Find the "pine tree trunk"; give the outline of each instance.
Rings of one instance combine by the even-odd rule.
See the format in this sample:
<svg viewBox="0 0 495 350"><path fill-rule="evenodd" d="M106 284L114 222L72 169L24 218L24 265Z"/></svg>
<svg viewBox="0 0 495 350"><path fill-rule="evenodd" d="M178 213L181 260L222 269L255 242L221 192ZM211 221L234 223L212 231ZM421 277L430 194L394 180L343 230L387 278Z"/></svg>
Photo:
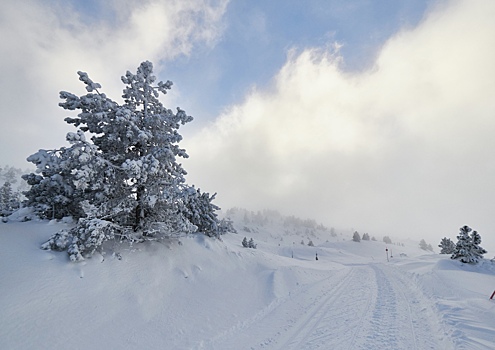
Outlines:
<svg viewBox="0 0 495 350"><path fill-rule="evenodd" d="M141 184L137 189L137 205L135 209L135 216L134 231L137 231L142 228L143 223L145 216L144 206L142 202L143 200L145 188Z"/></svg>

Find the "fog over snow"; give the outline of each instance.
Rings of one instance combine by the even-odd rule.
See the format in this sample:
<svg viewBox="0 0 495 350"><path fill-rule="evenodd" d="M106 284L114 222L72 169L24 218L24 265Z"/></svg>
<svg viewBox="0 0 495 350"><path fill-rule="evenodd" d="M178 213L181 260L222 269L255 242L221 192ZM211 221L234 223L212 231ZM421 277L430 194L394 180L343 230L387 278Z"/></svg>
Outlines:
<svg viewBox="0 0 495 350"><path fill-rule="evenodd" d="M495 164L492 154L495 144L495 40L495 2L488 0L421 1L421 6L413 7L409 1L392 13L385 10L392 2L372 1L370 6L359 0L338 2L311 1L303 21L295 15L293 3L282 10L257 3L243 7L227 1L144 1L89 2L93 7L49 0L45 1L4 1L0 6L1 49L0 116L2 124L1 163L26 167L25 158L39 149L65 146L65 133L72 130L62 121L66 114L57 106L59 90L84 93L75 71L82 70L104 86L102 90L117 100L122 86L118 78L127 70L133 71L143 59L153 61L161 79L174 80L174 88L163 104L173 109L178 105L196 118L191 127L183 129L183 145L191 156L184 164L190 182L209 192L218 192L217 203L224 208L240 206L252 209L274 208L288 214L314 218L330 226L355 229L372 234L424 238L435 247L442 236L454 238L460 226L467 225L479 231L490 256L495 252L494 186ZM314 14L329 15L328 26L315 33L303 30L311 22L324 21ZM248 15L243 32L234 20L243 10ZM359 19L354 33L342 23L351 22ZM298 32L305 34L292 42L280 33L296 37ZM240 43L257 44L249 49ZM287 2L277 2L282 9Z"/></svg>

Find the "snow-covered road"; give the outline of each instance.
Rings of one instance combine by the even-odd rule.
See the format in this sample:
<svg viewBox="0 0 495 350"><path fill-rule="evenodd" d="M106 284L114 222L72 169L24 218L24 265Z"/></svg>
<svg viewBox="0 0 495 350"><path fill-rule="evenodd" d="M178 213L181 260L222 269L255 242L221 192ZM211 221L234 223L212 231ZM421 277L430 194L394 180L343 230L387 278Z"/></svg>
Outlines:
<svg viewBox="0 0 495 350"><path fill-rule="evenodd" d="M438 321L435 317L434 307L415 285L395 267L382 264L349 265L345 269L330 272L328 276L317 282L298 288L287 296L276 300L250 320L233 326L231 330L201 346L201 348L220 349L238 347L240 343L244 349L388 349L448 349L454 346L444 343L439 336Z"/></svg>

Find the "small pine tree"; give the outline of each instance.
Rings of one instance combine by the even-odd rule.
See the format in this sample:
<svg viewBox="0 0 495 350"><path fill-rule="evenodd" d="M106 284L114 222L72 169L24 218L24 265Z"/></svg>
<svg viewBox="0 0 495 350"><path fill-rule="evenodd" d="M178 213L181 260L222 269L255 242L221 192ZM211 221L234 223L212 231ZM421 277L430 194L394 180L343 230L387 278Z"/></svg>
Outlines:
<svg viewBox="0 0 495 350"><path fill-rule="evenodd" d="M310 241L309 239L308 246L312 246L313 248L314 244L311 239Z"/></svg>
<svg viewBox="0 0 495 350"><path fill-rule="evenodd" d="M370 238L370 237L368 233L364 233L362 237L362 240L368 240L369 242Z"/></svg>
<svg viewBox="0 0 495 350"><path fill-rule="evenodd" d="M474 264L478 262L483 256L487 252L479 245L481 242L481 238L479 234L474 230L471 235L469 234L472 230L469 226L464 226L460 228L460 232L457 237L458 241L452 254L451 259L456 259L464 263L470 263Z"/></svg>
<svg viewBox="0 0 495 350"><path fill-rule="evenodd" d="M355 242L360 242L361 240L359 233L356 230L353 235L352 241L353 240Z"/></svg>
<svg viewBox="0 0 495 350"><path fill-rule="evenodd" d="M478 231L473 231L471 235L472 240L473 244L472 252L476 259L476 263L479 259L482 259L484 254L488 253L485 249L480 246L481 242L481 236L476 232Z"/></svg>
<svg viewBox="0 0 495 350"><path fill-rule="evenodd" d="M253 238L251 238L248 243L248 247L251 248L255 249L257 248L257 244L255 244Z"/></svg>
<svg viewBox="0 0 495 350"><path fill-rule="evenodd" d="M441 248L440 254L451 254L454 252L456 244L455 246L455 244L450 238L444 237L438 246L439 247Z"/></svg>
<svg viewBox="0 0 495 350"><path fill-rule="evenodd" d="M249 243L248 242L247 237L243 237L245 238L242 240L242 245L244 248L248 248L249 247Z"/></svg>
<svg viewBox="0 0 495 350"><path fill-rule="evenodd" d="M391 244L392 242L392 241L389 236L384 236L383 239L384 242L388 244Z"/></svg>
<svg viewBox="0 0 495 350"><path fill-rule="evenodd" d="M425 240L423 239L422 238L419 244L420 249L424 250L428 250L428 246Z"/></svg>
<svg viewBox="0 0 495 350"><path fill-rule="evenodd" d="M20 207L19 193L15 192L12 187L11 181L6 181L0 188L0 216L7 216L13 213L12 212Z"/></svg>
<svg viewBox="0 0 495 350"><path fill-rule="evenodd" d="M191 224L195 225L197 227L197 231L211 237L217 237L227 232L235 232L231 222L226 220L219 221L217 217L216 211L221 209L211 202L215 199L216 193L211 196L207 193L201 193L200 189L195 190L193 186L192 188L190 188L188 196L185 197L184 202L185 203L183 211L185 218L189 220Z"/></svg>

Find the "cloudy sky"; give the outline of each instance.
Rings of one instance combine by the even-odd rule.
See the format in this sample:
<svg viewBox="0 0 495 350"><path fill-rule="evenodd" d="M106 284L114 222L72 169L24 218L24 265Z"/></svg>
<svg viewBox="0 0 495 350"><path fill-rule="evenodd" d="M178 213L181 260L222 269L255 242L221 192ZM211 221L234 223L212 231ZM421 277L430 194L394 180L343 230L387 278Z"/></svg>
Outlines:
<svg viewBox="0 0 495 350"><path fill-rule="evenodd" d="M174 81L173 91L162 100L168 108L182 107L196 119L181 129L190 158L184 162L189 182L208 192L218 192L217 203L224 208L239 206L254 210L268 208L303 217L310 217L336 228L352 228L372 235L423 238L435 247L442 236L454 238L460 226L468 224L479 231L491 258L495 253L495 23L495 2L491 0L273 0L159 0L67 1L57 0L5 0L0 4L0 73L1 163L27 168L26 157L38 150L65 146L65 134L73 129L62 120L67 114L57 106L59 90L85 94L75 71L87 71L92 79L101 83L105 92L118 101L122 87L119 77L127 70L135 70L142 60L151 60L160 79Z"/></svg>

